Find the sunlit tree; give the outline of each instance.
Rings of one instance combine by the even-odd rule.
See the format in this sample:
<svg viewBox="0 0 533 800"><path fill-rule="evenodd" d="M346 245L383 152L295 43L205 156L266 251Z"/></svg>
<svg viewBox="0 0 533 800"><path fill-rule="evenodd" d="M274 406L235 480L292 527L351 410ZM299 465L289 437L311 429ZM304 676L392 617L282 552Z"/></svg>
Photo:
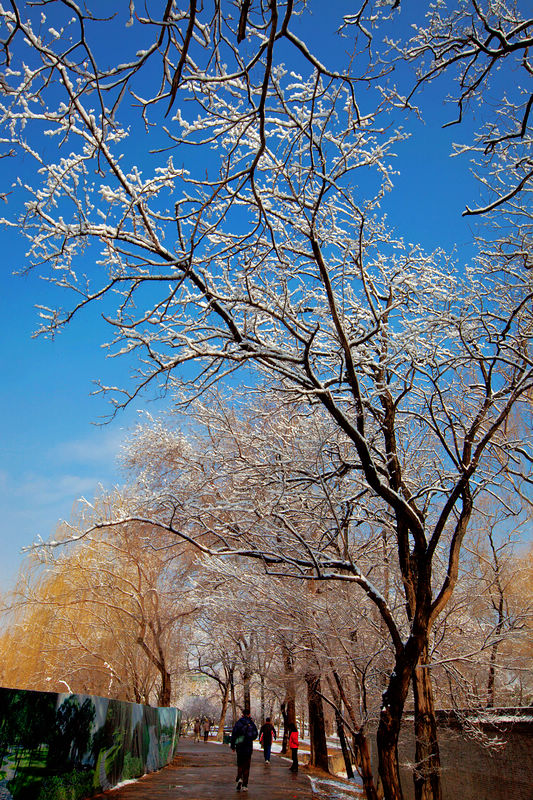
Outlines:
<svg viewBox="0 0 533 800"><path fill-rule="evenodd" d="M184 667L187 628L195 613L195 603L189 599L188 576L191 559L183 549L151 535L141 528L106 529L105 534L84 539L72 552L66 552L33 567L24 566L11 599L12 619L6 634L7 640L14 635L20 644L16 651L4 650L4 668L8 684L25 688L100 694L134 701L168 706L176 695L176 684ZM116 509L119 502L116 498L99 504ZM19 657L22 648L25 657Z"/></svg>
<svg viewBox="0 0 533 800"><path fill-rule="evenodd" d="M137 359L133 382L110 392L117 409L148 386L177 389L184 403L244 367L251 384L261 375L291 402L310 411L320 407L333 430L334 449L323 451L327 471L352 474L359 498L347 517L377 539L376 517L388 525L404 597L404 612L392 607L366 574L363 555L342 547L348 520L337 513L326 533L301 496L282 518L273 504L261 520L222 489L218 498L206 485L204 497L213 507L184 531L179 503L161 502L149 519L133 515L121 524L153 525L186 538L205 552L253 556L293 577L355 582L377 608L395 652L377 729L380 773L387 799L402 798L396 750L401 719L411 684L415 692L416 798L440 798L439 763L428 660L432 628L450 600L458 578L461 549L479 493L488 487L495 493L506 478L502 465L523 450L514 467L531 458L529 441L518 443L504 426L512 410L531 390L531 288L525 267L531 264L530 62L528 56L533 23L520 3L467 0L457 9L442 2L415 10L413 39L390 43L402 2L366 2L343 16L325 12L314 36L303 23L311 4L270 0L234 5L216 1L182 10L171 0L150 15L130 5L124 16L103 19L60 0L42 9L14 1L0 10L5 70L2 82L5 147L35 160L38 172L14 186L8 202L25 204L22 217L7 220L29 236L28 262L61 288L65 308L41 308L42 330L52 335L88 306L99 303L112 332L111 353ZM478 233L477 258L459 252L457 265L441 250L429 254L389 228L379 209L395 182L392 161L412 88L437 76L459 80L459 113L470 103L483 114L496 68L513 73L512 89L499 97L494 118L470 147L489 196L480 207L491 227ZM317 467L309 492L331 493ZM107 44L113 37L125 49L114 62ZM327 32L332 29L343 34L342 47Z"/></svg>

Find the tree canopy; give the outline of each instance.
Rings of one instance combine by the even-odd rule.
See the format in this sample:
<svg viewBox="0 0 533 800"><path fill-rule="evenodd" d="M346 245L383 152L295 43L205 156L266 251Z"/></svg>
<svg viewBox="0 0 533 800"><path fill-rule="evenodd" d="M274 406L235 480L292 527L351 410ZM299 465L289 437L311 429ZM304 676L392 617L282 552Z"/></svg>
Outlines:
<svg viewBox="0 0 533 800"><path fill-rule="evenodd" d="M290 431L296 408L300 438L308 424L324 433L313 440L314 464L307 476L292 476L287 461L260 464L262 432L278 435L270 426L239 431L237 456L215 439L209 477L205 460L193 476L203 486L202 509L194 508L190 496L159 495L148 518L134 511L112 523L155 525L214 555L245 555L313 580L354 581L375 605L390 637L394 656L383 698L378 734L381 779L387 799L401 798L396 742L409 687L415 692L416 797L439 798L439 761L429 663L432 627L448 604L458 579L461 549L478 499L484 492L501 497L510 484L527 496L532 441L517 437L513 415L529 416L533 374L531 354L531 67L529 56L533 25L524 3L493 0L440 1L407 11L402 2L363 2L351 13L320 11L312 2L212 2L182 10L172 1L142 10L132 1L126 15L102 16L98 4L83 9L66 0L35 7L14 1L0 9L4 66L1 108L5 147L36 162L36 174L20 177L5 195L15 212L6 224L19 227L30 241L26 265L57 285L66 307L41 308L42 332L51 335L96 305L111 329L110 354L129 359L134 373L128 386L102 386L118 410L147 389L173 392L186 407L221 383L233 388L239 375L255 390L261 379L283 408L282 427ZM467 245L450 254L443 246L429 252L412 234L395 230L384 213L395 182L394 156L409 133L411 114L425 114L425 101L436 94L453 100L452 122L465 134L455 153L469 154L481 193L466 204L465 215L482 219ZM357 552L359 528L376 537L379 525L390 530L404 598L404 617L368 577ZM265 478L274 492L257 493ZM253 506L264 495L265 514ZM255 481L242 482L249 468Z"/></svg>

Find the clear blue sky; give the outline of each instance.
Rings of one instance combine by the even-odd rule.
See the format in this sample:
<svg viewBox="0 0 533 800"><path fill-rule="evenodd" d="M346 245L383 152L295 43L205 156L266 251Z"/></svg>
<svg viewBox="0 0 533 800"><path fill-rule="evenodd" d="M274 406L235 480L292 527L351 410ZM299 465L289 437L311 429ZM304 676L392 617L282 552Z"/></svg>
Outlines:
<svg viewBox="0 0 533 800"><path fill-rule="evenodd" d="M94 379L104 378L119 384L127 366L109 360L101 346L107 335L103 324L93 310L81 316L55 341L30 338L38 323L36 304L45 303L53 291L34 274L22 277L11 274L24 265L24 244L16 229L0 229L0 245L3 256L0 277L1 316L4 335L0 366L2 378L0 460L0 591L10 587L21 561L20 550L38 537L47 538L53 533L59 518L69 518L73 503L81 496L92 498L101 484L107 488L123 481L115 460L125 433L138 419L137 407L133 407L105 427L93 425L110 411L105 398L91 396ZM448 248L468 242L470 236L461 214L466 202L475 202L475 191L464 160L449 158L450 141L461 138L461 131L455 128L442 131L439 125L452 114L438 102L433 107L426 126L417 123L413 141L402 145L398 166L401 170L396 190L388 201L389 220L407 240L421 242L429 249L441 245ZM20 162L15 170L22 170L27 166ZM160 403L151 407L154 411L163 408Z"/></svg>
<svg viewBox="0 0 533 800"><path fill-rule="evenodd" d="M21 561L20 549L40 536L46 539L54 531L58 518L69 518L73 502L82 495L90 499L97 493L99 482L109 488L123 480L117 471L116 458L126 428L134 424L137 416L134 408L106 426L92 424L110 412L107 401L100 397L91 397L93 379L111 372L100 344L103 326L93 317L80 318L69 332L53 341L30 338L37 323L35 304L41 302L46 289L36 276L16 277L8 273L18 263L19 243L15 235L0 230L0 239L4 268L1 275L1 308L4 336L0 359L2 390L0 397L0 542L2 549L0 564L0 586L4 589L10 585Z"/></svg>

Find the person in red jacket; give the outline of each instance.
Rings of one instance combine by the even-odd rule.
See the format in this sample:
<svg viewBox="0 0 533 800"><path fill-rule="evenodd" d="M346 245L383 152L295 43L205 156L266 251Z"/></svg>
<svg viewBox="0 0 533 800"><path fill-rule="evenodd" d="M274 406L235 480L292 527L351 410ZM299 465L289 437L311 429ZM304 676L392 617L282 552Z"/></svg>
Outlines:
<svg viewBox="0 0 533 800"><path fill-rule="evenodd" d="M294 723L289 723L289 746L291 750L292 760L292 764L289 771L296 773L298 772L298 748L299 744L298 735L298 729Z"/></svg>

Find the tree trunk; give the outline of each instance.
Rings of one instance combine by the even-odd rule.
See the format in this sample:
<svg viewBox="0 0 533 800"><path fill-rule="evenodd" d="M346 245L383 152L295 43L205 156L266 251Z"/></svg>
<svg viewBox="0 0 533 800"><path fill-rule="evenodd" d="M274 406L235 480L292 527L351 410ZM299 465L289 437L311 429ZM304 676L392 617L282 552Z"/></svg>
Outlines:
<svg viewBox="0 0 533 800"><path fill-rule="evenodd" d="M377 737L377 742L379 761L379 772L383 787L385 800L403 800L398 765L398 755L397 748L399 727L396 723L395 716L382 710L379 723Z"/></svg>
<svg viewBox="0 0 533 800"><path fill-rule="evenodd" d="M403 800L403 796L400 779L397 747L401 721L404 707L414 667L418 661L421 645L420 638L412 635L403 649L396 654L395 667L389 679L387 688L384 693L377 734L377 742L379 765L379 772L383 787L383 791L385 800Z"/></svg>
<svg viewBox="0 0 533 800"><path fill-rule="evenodd" d="M260 708L261 714L261 724L264 724L265 720L265 679L263 673L261 673L260 678L260 698L261 710Z"/></svg>
<svg viewBox="0 0 533 800"><path fill-rule="evenodd" d="M335 703L335 716L336 728L340 743L348 779L353 779L354 775L352 761L352 756L346 738L344 727L344 722L342 716L342 700L338 690L328 674L327 679L329 688Z"/></svg>
<svg viewBox="0 0 533 800"><path fill-rule="evenodd" d="M354 775L351 754L346 739L342 717L339 711L335 711L336 726L345 765L347 777L349 779L353 779Z"/></svg>
<svg viewBox="0 0 533 800"><path fill-rule="evenodd" d="M491 648L489 670L487 686L487 707L490 708L494 707L495 701L495 681L496 663L499 646L499 638L503 629L504 623L504 597L498 580L498 587L500 590L500 594L498 606L498 622L494 634L495 640Z"/></svg>
<svg viewBox="0 0 533 800"><path fill-rule="evenodd" d="M291 723L296 724L295 690L294 675L294 666L292 657L286 645L282 643L282 652L285 676L285 698L281 706L281 710L284 726L282 746L282 754L288 754L289 750L288 745L289 734L288 727Z"/></svg>
<svg viewBox="0 0 533 800"><path fill-rule="evenodd" d="M251 667L250 657L254 647L255 637L253 631L248 640L243 634L239 638L239 646L243 666L241 672L243 688L243 703L242 710L251 710L251 682L253 671Z"/></svg>
<svg viewBox="0 0 533 800"><path fill-rule="evenodd" d="M223 691L221 710L220 719L218 727L217 741L223 742L224 728L227 710L229 703L229 698L230 688L229 681L224 684L224 693Z"/></svg>
<svg viewBox="0 0 533 800"><path fill-rule="evenodd" d="M371 760L371 755L368 740L363 731L360 731L355 738L357 746L359 758L359 769L363 784L367 800L379 800L379 795L374 782Z"/></svg>
<svg viewBox="0 0 533 800"><path fill-rule="evenodd" d="M323 770L329 773L329 765L325 727L323 704L321 695L320 676L313 673L308 673L305 677L307 688L307 694L309 714L310 742L310 764Z"/></svg>
<svg viewBox="0 0 533 800"><path fill-rule="evenodd" d="M362 779L367 800L378 800L378 793L374 783L369 744L363 728L358 724L353 707L346 694L341 678L334 668L332 673L339 692L340 699L343 702L355 732L353 736L354 748L359 760L358 771Z"/></svg>
<svg viewBox="0 0 533 800"><path fill-rule="evenodd" d="M244 672L242 676L243 680L243 709L251 709L251 693L250 686L251 676L248 672Z"/></svg>
<svg viewBox="0 0 533 800"><path fill-rule="evenodd" d="M169 707L171 703L171 676L168 670L167 670L163 664L160 669L161 677L161 685L159 695L158 703L160 707Z"/></svg>
<svg viewBox="0 0 533 800"><path fill-rule="evenodd" d="M233 724L237 721L237 712L235 692L235 687L233 670L232 669L230 678L231 692L231 697Z"/></svg>
<svg viewBox="0 0 533 800"><path fill-rule="evenodd" d="M158 669L161 677L161 685L158 694L158 705L161 707L169 707L171 702L171 676L166 667L165 656L160 640L152 625L149 626L155 639L158 652L158 656L154 655L146 643L144 639L146 624L141 625L141 632L137 639L137 642L143 650L152 664Z"/></svg>
<svg viewBox="0 0 533 800"><path fill-rule="evenodd" d="M418 664L413 673L413 686L415 705L415 737L416 741L414 782L415 792L415 800L442 800L440 773L440 761L431 674L427 665L429 660L427 643L423 650Z"/></svg>

